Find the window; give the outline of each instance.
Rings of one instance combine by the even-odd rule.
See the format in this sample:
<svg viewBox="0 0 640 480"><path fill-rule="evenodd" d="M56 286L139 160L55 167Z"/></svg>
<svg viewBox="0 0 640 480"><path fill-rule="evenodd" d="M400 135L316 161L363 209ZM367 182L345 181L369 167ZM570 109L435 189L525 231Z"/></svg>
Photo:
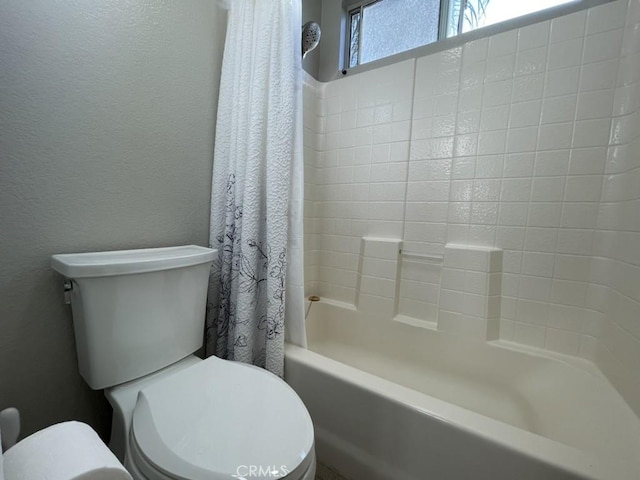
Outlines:
<svg viewBox="0 0 640 480"><path fill-rule="evenodd" d="M347 11L347 39L346 66L353 67L428 44L436 41L548 8L581 0L382 0L366 0L355 4L351 3Z"/></svg>

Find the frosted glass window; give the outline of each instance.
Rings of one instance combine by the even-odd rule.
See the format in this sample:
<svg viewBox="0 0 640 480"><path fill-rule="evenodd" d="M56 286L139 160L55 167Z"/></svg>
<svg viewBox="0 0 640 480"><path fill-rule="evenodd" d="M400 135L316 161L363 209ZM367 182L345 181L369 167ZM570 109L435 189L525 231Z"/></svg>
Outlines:
<svg viewBox="0 0 640 480"><path fill-rule="evenodd" d="M440 10L440 0L382 0L362 7L362 23L359 56L359 64L365 63L418 47L430 43L435 42L438 38L438 29Z"/></svg>
<svg viewBox="0 0 640 480"><path fill-rule="evenodd" d="M569 3L583 4L585 9L591 3L586 0L343 0L347 15L345 67L349 68L386 57L477 29L529 14ZM605 3L610 0L600 0L596 3Z"/></svg>

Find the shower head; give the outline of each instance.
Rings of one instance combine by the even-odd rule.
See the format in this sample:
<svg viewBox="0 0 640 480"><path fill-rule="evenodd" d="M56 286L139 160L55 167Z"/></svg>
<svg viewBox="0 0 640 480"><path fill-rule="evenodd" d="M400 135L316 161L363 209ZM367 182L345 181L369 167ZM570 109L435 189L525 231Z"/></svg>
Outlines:
<svg viewBox="0 0 640 480"><path fill-rule="evenodd" d="M302 57L304 58L306 54L316 48L319 43L321 35L321 30L319 25L315 22L307 22L302 29Z"/></svg>

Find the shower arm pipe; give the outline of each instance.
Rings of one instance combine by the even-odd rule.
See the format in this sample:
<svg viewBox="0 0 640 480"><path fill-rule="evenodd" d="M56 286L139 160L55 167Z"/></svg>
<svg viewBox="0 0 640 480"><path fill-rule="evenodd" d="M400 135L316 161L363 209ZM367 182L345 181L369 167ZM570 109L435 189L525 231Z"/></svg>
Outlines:
<svg viewBox="0 0 640 480"><path fill-rule="evenodd" d="M417 253L407 252L403 250L398 251L402 257L419 259L431 263L443 263L443 256L437 255L430 255Z"/></svg>

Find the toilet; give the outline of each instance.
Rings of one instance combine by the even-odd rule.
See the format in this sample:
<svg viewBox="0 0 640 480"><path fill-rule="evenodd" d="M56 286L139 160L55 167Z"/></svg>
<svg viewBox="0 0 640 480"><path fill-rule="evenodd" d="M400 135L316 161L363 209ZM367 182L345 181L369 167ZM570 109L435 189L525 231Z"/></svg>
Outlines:
<svg viewBox="0 0 640 480"><path fill-rule="evenodd" d="M208 281L215 250L197 246L181 246L164 248L57 255L52 256L52 268L65 276L65 295L72 307L80 373L92 389L103 389L114 410L110 447L135 480L195 480L266 479L313 480L315 473L314 431L310 416L297 394L280 378L256 366L210 357L203 360L193 354L202 347Z"/></svg>

